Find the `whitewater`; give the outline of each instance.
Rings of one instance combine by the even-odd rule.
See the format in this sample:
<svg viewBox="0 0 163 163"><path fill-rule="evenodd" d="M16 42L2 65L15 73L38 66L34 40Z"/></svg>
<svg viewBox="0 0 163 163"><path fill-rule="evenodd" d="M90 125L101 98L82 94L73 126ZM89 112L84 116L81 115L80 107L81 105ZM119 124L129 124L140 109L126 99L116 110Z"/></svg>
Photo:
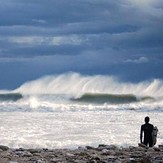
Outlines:
<svg viewBox="0 0 163 163"><path fill-rule="evenodd" d="M163 128L162 124L163 118L163 80L157 79L136 83L124 82L116 77L104 75L82 75L78 73L67 73L59 75L49 75L23 84L18 88L14 90L0 90L0 144L6 145L12 148L74 148L87 145L96 146L99 144L112 144L120 146L136 146L139 142L140 127L144 122L144 117L149 116L152 124L158 127L159 131L157 140L157 144L163 144Z"/></svg>

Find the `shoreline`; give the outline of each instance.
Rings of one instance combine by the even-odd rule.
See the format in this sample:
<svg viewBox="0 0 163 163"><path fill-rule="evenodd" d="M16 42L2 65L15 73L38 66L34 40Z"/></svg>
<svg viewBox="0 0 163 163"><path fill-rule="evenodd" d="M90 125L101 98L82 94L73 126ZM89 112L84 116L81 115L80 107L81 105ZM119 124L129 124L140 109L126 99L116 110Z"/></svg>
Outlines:
<svg viewBox="0 0 163 163"><path fill-rule="evenodd" d="M106 145L102 144L97 147L87 146L83 147L79 147L75 149L46 149L44 148L32 149L16 148L18 149L9 148L6 146L0 145L0 163L106 163L110 162L121 163L132 163L139 162L146 163L163 162L163 145L156 146L151 148L137 146L137 147L132 146L128 147L120 147L113 145Z"/></svg>

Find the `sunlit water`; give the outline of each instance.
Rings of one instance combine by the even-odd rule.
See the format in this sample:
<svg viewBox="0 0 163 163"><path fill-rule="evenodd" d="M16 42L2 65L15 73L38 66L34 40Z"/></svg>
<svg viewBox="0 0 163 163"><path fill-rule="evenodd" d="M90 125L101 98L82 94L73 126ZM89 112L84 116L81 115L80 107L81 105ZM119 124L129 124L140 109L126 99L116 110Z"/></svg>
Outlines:
<svg viewBox="0 0 163 163"><path fill-rule="evenodd" d="M163 94L163 85L161 80L155 80L151 82L144 82L136 84L126 83L121 83L113 78L105 76L81 76L78 74L68 74L52 77L47 77L26 83L19 88L13 91L1 91L1 98L10 98L12 97L5 94L10 93L19 93L24 96L17 101L0 99L0 144L6 145L10 147L37 148L75 148L79 146L84 146L88 145L95 146L99 144L112 144L120 146L136 146L139 142L140 128L144 121L144 116L149 116L153 125L158 127L159 131L158 133L157 144L163 144L163 104L162 100ZM134 95L139 99L140 97L154 97L154 100L149 98L147 101L135 101L135 102L119 104L106 102L104 103L99 103L98 98L105 97L107 101L110 96L105 94L114 94L114 97L119 100L119 96L115 95L116 94L122 94L120 95L130 94ZM92 93L91 98L96 97L96 100L92 102L74 101L70 99L80 98L84 93ZM97 93L101 94L97 99ZM15 94L15 98L20 95Z"/></svg>
<svg viewBox="0 0 163 163"><path fill-rule="evenodd" d="M106 144L125 145L137 145L139 141L140 126L143 122L145 116L147 115L151 117L151 122L159 128L158 140L158 144L163 144L163 135L162 137L163 129L162 123L163 119L163 113L158 113L127 111L82 111L76 112L71 111L67 112L41 112L16 112L0 113L0 125L1 123L0 132L0 143L12 147L20 147L29 148L33 147L48 148L61 148L66 147L73 148L79 146L91 145L96 146L99 144Z"/></svg>

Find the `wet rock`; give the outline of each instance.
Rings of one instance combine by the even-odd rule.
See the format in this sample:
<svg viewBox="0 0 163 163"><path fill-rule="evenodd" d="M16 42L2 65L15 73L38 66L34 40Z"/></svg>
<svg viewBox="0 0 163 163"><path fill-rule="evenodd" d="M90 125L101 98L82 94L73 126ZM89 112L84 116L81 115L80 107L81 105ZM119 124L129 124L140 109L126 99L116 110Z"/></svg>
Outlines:
<svg viewBox="0 0 163 163"><path fill-rule="evenodd" d="M75 155L71 153L66 153L66 156L70 157L74 157Z"/></svg>
<svg viewBox="0 0 163 163"><path fill-rule="evenodd" d="M154 158L156 159L154 160L158 160L157 161L163 160L163 158L158 156Z"/></svg>
<svg viewBox="0 0 163 163"><path fill-rule="evenodd" d="M68 162L77 163L113 163L159 163L163 162L163 153L161 150L162 146L150 148L146 149L147 148L137 147L124 147L126 148L121 147L121 148L111 145L106 145L102 144L97 147L93 147L89 146L85 147L80 147L77 149L54 149L50 150L46 149L25 149L21 148L17 149L10 149L6 151L1 150L0 155L0 163L12 163L11 161L18 163L28 162L31 163L70 163Z"/></svg>
<svg viewBox="0 0 163 163"><path fill-rule="evenodd" d="M32 157L33 155L29 152L27 151L23 153L23 156L26 157Z"/></svg>
<svg viewBox="0 0 163 163"><path fill-rule="evenodd" d="M155 151L154 148L148 148L148 150L146 151L150 152L154 152Z"/></svg>
<svg viewBox="0 0 163 163"><path fill-rule="evenodd" d="M28 149L29 152L33 154L34 153L41 153L42 150L40 149Z"/></svg>
<svg viewBox="0 0 163 163"><path fill-rule="evenodd" d="M152 148L155 149L153 150L159 152L160 150L160 148L156 147Z"/></svg>
<svg viewBox="0 0 163 163"><path fill-rule="evenodd" d="M96 163L100 162L101 159L98 157L93 157L88 161L91 163Z"/></svg>
<svg viewBox="0 0 163 163"><path fill-rule="evenodd" d="M104 149L113 150L118 150L118 147L114 145L107 145L101 144L97 147L100 149Z"/></svg>
<svg viewBox="0 0 163 163"><path fill-rule="evenodd" d="M25 151L25 149L23 148L17 148L19 149L15 149L15 151Z"/></svg>
<svg viewBox="0 0 163 163"><path fill-rule="evenodd" d="M0 144L0 148L2 151L6 151L9 150L9 147L1 145Z"/></svg>
<svg viewBox="0 0 163 163"><path fill-rule="evenodd" d="M108 156L107 159L108 161L112 161L116 160L116 156Z"/></svg>
<svg viewBox="0 0 163 163"><path fill-rule="evenodd" d="M151 159L147 157L143 157L143 159L142 157L140 161L143 163L152 163Z"/></svg>
<svg viewBox="0 0 163 163"><path fill-rule="evenodd" d="M38 160L33 163L45 163L45 161L39 160Z"/></svg>
<svg viewBox="0 0 163 163"><path fill-rule="evenodd" d="M91 150L91 149L95 149L95 148L90 146L86 146L86 149Z"/></svg>

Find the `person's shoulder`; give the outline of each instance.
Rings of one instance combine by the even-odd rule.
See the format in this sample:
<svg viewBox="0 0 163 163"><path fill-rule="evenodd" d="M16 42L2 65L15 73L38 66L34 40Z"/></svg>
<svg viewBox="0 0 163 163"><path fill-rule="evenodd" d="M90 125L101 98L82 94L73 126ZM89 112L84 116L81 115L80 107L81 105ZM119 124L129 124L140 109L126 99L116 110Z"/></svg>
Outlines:
<svg viewBox="0 0 163 163"><path fill-rule="evenodd" d="M142 124L141 127L143 128L145 125L146 124Z"/></svg>
<svg viewBox="0 0 163 163"><path fill-rule="evenodd" d="M152 123L151 125L149 122L149 125L153 128L154 127Z"/></svg>

